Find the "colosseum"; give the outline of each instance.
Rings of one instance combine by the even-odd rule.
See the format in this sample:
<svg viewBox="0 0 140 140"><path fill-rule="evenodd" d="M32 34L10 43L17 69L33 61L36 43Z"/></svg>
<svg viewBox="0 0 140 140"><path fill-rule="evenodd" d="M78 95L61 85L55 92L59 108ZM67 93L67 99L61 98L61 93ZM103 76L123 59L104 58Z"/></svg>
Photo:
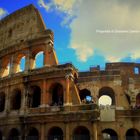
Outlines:
<svg viewBox="0 0 140 140"><path fill-rule="evenodd" d="M53 32L45 27L45 25L38 10L32 5L27 6L18 10L4 18L0 22L0 101L0 140L140 140L140 64L136 63L127 63L123 62L113 63L106 63L105 69L101 71L100 66L90 68L89 71L83 72L79 72L71 63L59 64L57 58L53 45ZM38 68L36 66L36 56L41 52L43 52L43 66ZM111 105L99 105L99 100L104 96L108 96L111 100ZM21 70L20 65L24 57L25 63L24 70Z"/></svg>

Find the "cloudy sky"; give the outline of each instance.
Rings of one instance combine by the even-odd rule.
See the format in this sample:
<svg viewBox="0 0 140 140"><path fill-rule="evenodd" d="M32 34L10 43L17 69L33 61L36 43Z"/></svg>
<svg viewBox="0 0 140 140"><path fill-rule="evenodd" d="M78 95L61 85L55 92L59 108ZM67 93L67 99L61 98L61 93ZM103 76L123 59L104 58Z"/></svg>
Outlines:
<svg viewBox="0 0 140 140"><path fill-rule="evenodd" d="M41 13L47 27L53 30L55 35L55 48L60 63L72 62L78 69L83 70L88 70L89 66L101 65L101 67L104 67L105 62L116 62L120 61L131 62L139 62L140 58L140 0L0 0L0 19L7 15L20 8L32 3L36 6Z"/></svg>

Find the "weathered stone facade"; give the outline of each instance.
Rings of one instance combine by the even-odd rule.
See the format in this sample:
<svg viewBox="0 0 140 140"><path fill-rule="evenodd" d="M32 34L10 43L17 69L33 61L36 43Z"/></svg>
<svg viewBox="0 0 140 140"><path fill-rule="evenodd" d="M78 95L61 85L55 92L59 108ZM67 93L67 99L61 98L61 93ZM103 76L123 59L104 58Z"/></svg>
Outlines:
<svg viewBox="0 0 140 140"><path fill-rule="evenodd" d="M108 140L127 140L132 137L133 140L138 140L140 135L140 73L139 75L140 64L132 63L107 63L105 70L100 70L99 66L97 67L93 67L87 72L78 72L76 68L71 64L68 63L63 65L58 64L57 56L56 56L53 45L53 32L46 28L37 9L32 5L30 5L21 9L6 17L0 21L0 100L0 139L5 140L5 139L12 140ZM99 98L104 95L109 96L112 100L112 104L109 106L99 106L98 104ZM43 52L43 67L39 68L35 68L36 59L36 55L41 52ZM25 68L22 72L20 69L20 64L23 57L25 58ZM93 101L85 102L87 96L93 97ZM137 69L137 74L133 71Z"/></svg>

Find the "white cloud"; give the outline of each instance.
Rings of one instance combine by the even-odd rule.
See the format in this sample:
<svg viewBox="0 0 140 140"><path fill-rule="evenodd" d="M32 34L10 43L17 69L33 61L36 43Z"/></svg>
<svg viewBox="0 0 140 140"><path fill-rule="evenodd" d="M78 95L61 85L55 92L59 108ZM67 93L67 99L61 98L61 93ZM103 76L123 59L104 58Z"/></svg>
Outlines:
<svg viewBox="0 0 140 140"><path fill-rule="evenodd" d="M44 8L48 11L50 7L50 5L45 3L44 0L39 0L39 2L38 2L40 6Z"/></svg>
<svg viewBox="0 0 140 140"><path fill-rule="evenodd" d="M91 56L95 55L95 50L99 54L103 56L108 61L114 61L116 62L128 56L132 58L132 59L136 59L140 58L140 4L140 0L125 0L121 1L117 0L98 0L100 1L94 0L53 0L47 3L44 2L44 0L39 0L41 6L48 10L58 10L58 11L66 14L63 23L65 24L69 23L69 26L71 30L70 47L75 50L78 59L84 62L88 60ZM111 33L100 33L96 30L101 30L103 31L107 30ZM75 18L70 22L69 22L75 15ZM132 30L138 33L131 32ZM122 33L121 31L127 31Z"/></svg>
<svg viewBox="0 0 140 140"><path fill-rule="evenodd" d="M80 43L78 44L73 44L73 46L71 46L72 48L76 50L76 54L78 58L78 60L85 62L87 61L85 60L89 59L87 58L93 55L93 53L94 53L92 48L88 47L88 46L86 43L85 45Z"/></svg>
<svg viewBox="0 0 140 140"><path fill-rule="evenodd" d="M9 13L7 11L2 8L0 8L0 19L7 15Z"/></svg>
<svg viewBox="0 0 140 140"><path fill-rule="evenodd" d="M56 10L56 11L61 13L61 12L65 14L64 19L62 22L62 25L65 25L69 23L73 18L76 14L75 15L76 5L79 3L76 3L82 0L52 0L48 2L47 2L44 0L39 0L38 2L40 6L45 8L47 12L48 11L52 11Z"/></svg>
<svg viewBox="0 0 140 140"><path fill-rule="evenodd" d="M75 49L77 56L80 60L85 62L91 55L95 50L101 55L105 57L106 60L111 62L114 61L116 62L121 60L123 58L129 56L133 59L137 59L140 58L140 24L140 6L137 5L137 9L133 9L132 6L133 2L127 1L122 3L121 1L109 0L108 1L102 0L98 1L94 0L87 0L86 2L82 1L79 5L77 14L77 18L74 19L70 25L71 31L71 48ZM96 30L100 30L104 31L106 30L111 32L109 33L100 33L96 32ZM78 54L83 54L85 59L83 59L82 55L80 55L81 57L80 58ZM78 46L78 43L81 47L81 49L78 47L74 47L75 45ZM137 31L139 31L137 33L131 32L132 30ZM87 50L90 50L90 53L87 53ZM124 33L121 32L124 31ZM87 47L82 47L85 46Z"/></svg>

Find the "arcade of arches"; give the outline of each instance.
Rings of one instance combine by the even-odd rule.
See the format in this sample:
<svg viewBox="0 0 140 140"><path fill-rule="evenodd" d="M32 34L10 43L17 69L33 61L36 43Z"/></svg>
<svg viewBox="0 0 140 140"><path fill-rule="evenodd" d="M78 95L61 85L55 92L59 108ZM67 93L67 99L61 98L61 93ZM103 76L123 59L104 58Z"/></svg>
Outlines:
<svg viewBox="0 0 140 140"><path fill-rule="evenodd" d="M26 140L40 140L40 136L39 131L41 131L34 127L32 127L28 129L26 136L25 135L22 131L18 131L20 130L16 128L12 128L8 133L7 136L4 136L2 132L0 130L0 138L1 140L5 138L7 138L9 140L21 140L22 136L24 138L26 138ZM90 131L84 126L78 126L72 130L72 135L71 140L92 140L92 136L95 133L91 134ZM55 126L50 128L49 128L48 132L44 135L46 135L46 140L66 140L65 137L65 135L62 128L57 126ZM102 130L102 134L101 139L104 140L119 140L118 135L113 129L111 129L107 128L107 129ZM135 129L132 128L127 130L125 136L125 140L139 140L140 136L140 132L136 129Z"/></svg>
<svg viewBox="0 0 140 140"><path fill-rule="evenodd" d="M50 97L49 105L52 106L63 106L64 102L64 88L62 84L60 83L55 83L51 85L49 89L49 99ZM27 103L27 107L32 108L36 108L40 106L41 104L41 95L43 91L43 90L40 86L34 85L29 87L29 92L26 97ZM22 106L23 108L23 104L26 104L23 101L24 96L25 96L21 90L22 89L16 88L18 89L14 89L10 95L10 109L13 110L19 110ZM109 95L110 101L108 103L106 100L106 105L107 103L108 105L111 100L111 104L109 105L114 105L115 103L115 98L114 94L113 89L112 89L108 87L104 87L99 90L99 101L101 104L105 100L100 98L107 95L108 97ZM91 91L86 89L84 89L79 91L79 96L81 100L82 104L87 104L94 103L93 97L91 95ZM0 112L4 111L5 109L6 101L5 101L8 95L7 93L1 92L0 95ZM137 95L137 105L136 103L137 107L139 103L139 95Z"/></svg>

